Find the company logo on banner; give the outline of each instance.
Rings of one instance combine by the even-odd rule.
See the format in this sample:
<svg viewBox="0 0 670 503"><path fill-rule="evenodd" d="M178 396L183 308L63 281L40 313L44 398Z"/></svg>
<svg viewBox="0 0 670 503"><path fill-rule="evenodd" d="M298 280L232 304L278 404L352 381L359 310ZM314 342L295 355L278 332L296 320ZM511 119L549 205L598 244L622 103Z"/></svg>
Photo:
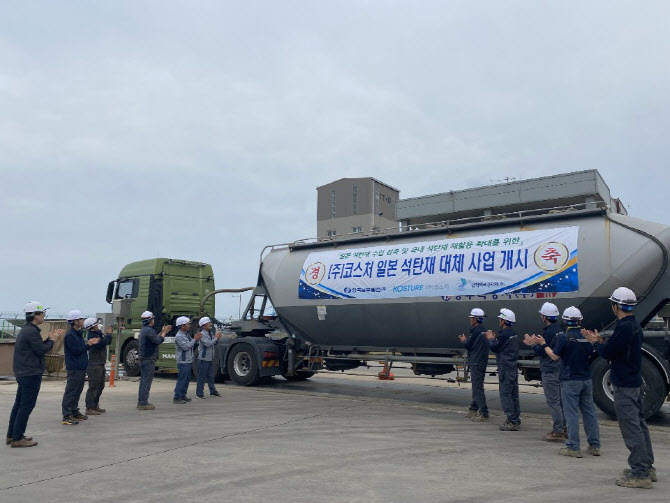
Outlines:
<svg viewBox="0 0 670 503"><path fill-rule="evenodd" d="M299 299L372 299L410 297L442 297L501 294L541 294L578 291L578 227L571 227L464 238L454 238L386 246L376 246L343 250L318 251L309 254L303 266L299 283Z"/></svg>

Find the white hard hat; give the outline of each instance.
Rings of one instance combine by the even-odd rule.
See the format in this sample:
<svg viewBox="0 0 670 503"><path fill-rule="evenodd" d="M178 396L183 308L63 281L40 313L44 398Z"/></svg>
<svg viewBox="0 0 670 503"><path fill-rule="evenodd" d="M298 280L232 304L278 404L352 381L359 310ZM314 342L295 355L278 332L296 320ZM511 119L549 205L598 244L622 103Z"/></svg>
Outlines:
<svg viewBox="0 0 670 503"><path fill-rule="evenodd" d="M202 327L208 323L212 322L210 321L212 320L208 317L204 317L199 320L199 326Z"/></svg>
<svg viewBox="0 0 670 503"><path fill-rule="evenodd" d="M469 316L469 317L473 318L477 317L477 318L481 317L485 317L485 314L483 310L479 308L473 308L470 313Z"/></svg>
<svg viewBox="0 0 670 503"><path fill-rule="evenodd" d="M577 308L573 306L571 306L566 309L565 310L562 317L565 320L572 320L570 321L582 320L583 318L581 311Z"/></svg>
<svg viewBox="0 0 670 503"><path fill-rule="evenodd" d="M512 323L516 322L515 316L514 312L508 309L504 308L503 307L500 311L498 318L502 319L508 322L512 322Z"/></svg>
<svg viewBox="0 0 670 503"><path fill-rule="evenodd" d="M25 305L24 308L24 312L26 313L43 312L47 310L48 308L43 307L43 305L38 301L31 301Z"/></svg>
<svg viewBox="0 0 670 503"><path fill-rule="evenodd" d="M190 323L190 319L188 317L184 316L179 316L176 321L176 326L178 327L182 327L180 326L188 324Z"/></svg>
<svg viewBox="0 0 670 503"><path fill-rule="evenodd" d="M633 306L637 304L637 300L636 296L633 291L628 288L624 287L618 287L613 293L609 299L610 300L620 305Z"/></svg>
<svg viewBox="0 0 670 503"><path fill-rule="evenodd" d="M545 302L542 306L539 312L541 314L548 317L555 317L559 316L559 311L556 305L553 304L548 302Z"/></svg>
<svg viewBox="0 0 670 503"><path fill-rule="evenodd" d="M154 314L150 311L144 311L141 315L141 319L149 319L154 318Z"/></svg>
<svg viewBox="0 0 670 503"><path fill-rule="evenodd" d="M73 310L68 313L67 317L67 321L72 321L86 318L82 313L81 311L77 310Z"/></svg>
<svg viewBox="0 0 670 503"><path fill-rule="evenodd" d="M95 318L89 317L91 318L86 318L84 322L84 327L85 329L89 329L95 326L98 322L99 321Z"/></svg>

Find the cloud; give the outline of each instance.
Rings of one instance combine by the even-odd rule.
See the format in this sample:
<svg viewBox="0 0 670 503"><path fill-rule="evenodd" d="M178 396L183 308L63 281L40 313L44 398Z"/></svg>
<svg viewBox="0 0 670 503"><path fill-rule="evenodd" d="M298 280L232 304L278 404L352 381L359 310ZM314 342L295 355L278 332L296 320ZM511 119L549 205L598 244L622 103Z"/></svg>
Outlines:
<svg viewBox="0 0 670 503"><path fill-rule="evenodd" d="M108 309L104 301L106 285L127 262L161 255L213 263L218 287L253 285L258 271L258 256L263 246L315 235L316 187L339 177L373 176L401 189L401 196L410 197L482 185L507 177L526 178L584 169L599 168L614 194L622 198L636 217L664 221L656 202L664 199L670 148L664 134L670 129L670 69L666 23L670 8L665 1L647 2L631 11L629 2L604 1L572 5L518 1L502 3L361 1L321 2L117 2L93 6L86 2L59 4L19 2L5 5L0 26L0 216L3 232L1 309L11 309L34 297L63 311L76 307L91 313ZM223 314L237 313L237 299L227 298L218 305Z"/></svg>

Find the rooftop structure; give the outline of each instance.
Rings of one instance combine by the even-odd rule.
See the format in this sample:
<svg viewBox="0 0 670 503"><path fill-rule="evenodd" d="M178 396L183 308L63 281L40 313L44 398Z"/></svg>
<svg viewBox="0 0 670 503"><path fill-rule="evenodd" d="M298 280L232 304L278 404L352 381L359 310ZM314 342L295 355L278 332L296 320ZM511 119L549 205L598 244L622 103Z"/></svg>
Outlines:
<svg viewBox="0 0 670 503"><path fill-rule="evenodd" d="M612 212L626 214L626 210L618 199L612 198L609 188L597 170L582 171L512 182L399 200L396 205L395 218L406 226L453 220L483 217L493 218L511 213L553 208L563 208L572 206L584 208L599 206L608 206Z"/></svg>

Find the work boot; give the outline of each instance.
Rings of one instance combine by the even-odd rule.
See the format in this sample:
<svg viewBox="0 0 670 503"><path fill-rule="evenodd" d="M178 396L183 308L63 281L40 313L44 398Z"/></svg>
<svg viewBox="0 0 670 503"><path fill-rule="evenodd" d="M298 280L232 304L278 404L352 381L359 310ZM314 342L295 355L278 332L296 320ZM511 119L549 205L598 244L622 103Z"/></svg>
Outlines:
<svg viewBox="0 0 670 503"><path fill-rule="evenodd" d="M186 402L190 402L193 400L190 398L185 396L181 398L183 399L181 400L184 400Z"/></svg>
<svg viewBox="0 0 670 503"><path fill-rule="evenodd" d="M592 455L595 456L601 456L600 448L592 445L589 445L587 448L587 453Z"/></svg>
<svg viewBox="0 0 670 503"><path fill-rule="evenodd" d="M474 418L478 416L479 412L478 410L468 409L468 414L469 418Z"/></svg>
<svg viewBox="0 0 670 503"><path fill-rule="evenodd" d="M501 431L518 431L520 428L520 423L517 424L509 422L510 421L505 421L505 423L499 427L500 432Z"/></svg>
<svg viewBox="0 0 670 503"><path fill-rule="evenodd" d="M85 410L87 416L90 415L100 415L100 414L96 409L92 408L87 408L86 411Z"/></svg>
<svg viewBox="0 0 670 503"><path fill-rule="evenodd" d="M11 447L14 448L21 448L37 446L38 442L29 440L27 438L23 438L23 439L16 441L11 441Z"/></svg>
<svg viewBox="0 0 670 503"><path fill-rule="evenodd" d="M548 442L564 442L565 438L564 433L557 432L551 431L553 432L549 432L541 439Z"/></svg>
<svg viewBox="0 0 670 503"><path fill-rule="evenodd" d="M566 447L559 450L559 454L570 457L581 458L582 458L582 454L580 449L570 449Z"/></svg>
<svg viewBox="0 0 670 503"><path fill-rule="evenodd" d="M489 416L483 416L479 414L475 415L477 416L471 417L471 421L474 422L488 422L489 420Z"/></svg>
<svg viewBox="0 0 670 503"><path fill-rule="evenodd" d="M619 478L615 483L619 486L629 488L637 488L652 489L652 482L650 477L631 477L631 475Z"/></svg>
<svg viewBox="0 0 670 503"><path fill-rule="evenodd" d="M12 437L6 437L6 445L9 445L13 442ZM34 439L31 437L24 436L23 439L30 441L31 441Z"/></svg>
<svg viewBox="0 0 670 503"><path fill-rule="evenodd" d="M216 390L212 392L211 391L210 396L222 397L221 396L221 394L217 391Z"/></svg>
<svg viewBox="0 0 670 503"><path fill-rule="evenodd" d="M185 404L186 402L186 401L180 398L174 398L173 400L173 404Z"/></svg>
<svg viewBox="0 0 670 503"><path fill-rule="evenodd" d="M100 408L98 404L97 406L96 404L95 409L98 413L105 413L106 411L106 409Z"/></svg>
<svg viewBox="0 0 670 503"><path fill-rule="evenodd" d="M156 407L152 404L148 403L149 404L142 405L138 405L137 409L138 408L140 410L154 410L155 408Z"/></svg>
<svg viewBox="0 0 670 503"><path fill-rule="evenodd" d="M80 421L87 420L88 418L88 416L84 414L80 414L82 413L78 411L78 412L76 413L72 416L75 420Z"/></svg>
<svg viewBox="0 0 670 503"><path fill-rule="evenodd" d="M65 425L75 425L79 424L79 421L73 418L73 416L64 416L62 419L62 424Z"/></svg>
<svg viewBox="0 0 670 503"><path fill-rule="evenodd" d="M658 480L656 470L657 469L653 467L649 469L649 476L652 482L657 482ZM631 469L630 468L626 468L625 470L624 468L623 475L624 477L628 477L631 473Z"/></svg>

